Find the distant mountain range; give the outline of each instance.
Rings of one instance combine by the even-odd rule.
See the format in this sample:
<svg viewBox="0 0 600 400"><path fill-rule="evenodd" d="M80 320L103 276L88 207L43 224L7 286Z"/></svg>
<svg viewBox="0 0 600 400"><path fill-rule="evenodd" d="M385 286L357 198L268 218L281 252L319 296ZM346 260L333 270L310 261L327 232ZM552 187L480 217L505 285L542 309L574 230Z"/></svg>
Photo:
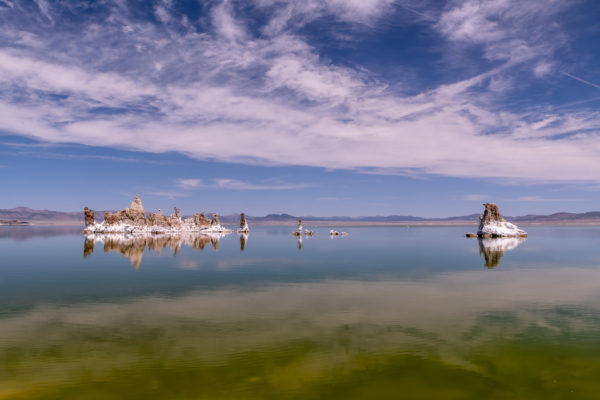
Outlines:
<svg viewBox="0 0 600 400"><path fill-rule="evenodd" d="M288 214L270 214L260 217L246 216L250 224L265 225L273 225L278 224L293 225L300 218L307 223L320 224L329 222L333 223L386 224L403 223L426 224L478 223L478 213L468 215L443 218L424 218L420 217L395 215L387 216L365 216L359 217L339 216L325 217L303 216L295 216ZM11 209L0 209L0 224L5 223L17 224L22 222L26 222L36 225L83 225L83 212L65 212L46 210L38 210L25 207L19 207ZM504 217L510 221L525 223L600 223L600 210L595 212L577 213L562 212L549 215L530 215L511 217ZM221 215L220 220L225 223L239 223L239 214ZM105 211L95 211L96 215L101 219Z"/></svg>

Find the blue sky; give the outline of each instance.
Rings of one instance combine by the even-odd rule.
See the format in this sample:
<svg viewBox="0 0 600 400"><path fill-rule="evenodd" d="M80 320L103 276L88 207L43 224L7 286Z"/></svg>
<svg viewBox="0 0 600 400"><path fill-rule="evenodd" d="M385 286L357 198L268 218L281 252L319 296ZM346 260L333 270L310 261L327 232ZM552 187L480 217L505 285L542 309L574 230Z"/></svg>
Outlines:
<svg viewBox="0 0 600 400"><path fill-rule="evenodd" d="M496 201L505 215L600 210L600 22L600 3L593 1L495 1L337 0L92 1L0 0L0 208L24 206L72 211L87 206L98 209L122 208L139 192L147 209L180 207L185 211L247 212L252 215L285 212L300 215L413 215L433 217L479 213L483 201Z"/></svg>

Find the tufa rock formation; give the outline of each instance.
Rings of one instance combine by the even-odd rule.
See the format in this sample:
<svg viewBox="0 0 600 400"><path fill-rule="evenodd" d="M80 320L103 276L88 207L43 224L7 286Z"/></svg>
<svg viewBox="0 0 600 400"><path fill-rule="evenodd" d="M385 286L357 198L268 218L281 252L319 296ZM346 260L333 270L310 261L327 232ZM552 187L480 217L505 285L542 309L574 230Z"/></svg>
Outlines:
<svg viewBox="0 0 600 400"><path fill-rule="evenodd" d="M480 216L480 221L477 236L481 238L515 237L527 237L527 233L523 230L519 229L516 225L506 221L500 213L497 205L492 203L484 203L485 210L483 216ZM472 235L467 235L467 237L472 237Z"/></svg>
<svg viewBox="0 0 600 400"><path fill-rule="evenodd" d="M129 208L126 208L116 213L106 212L104 216L104 220L107 225L124 224L136 225L141 226L147 224L147 221L144 209L139 195L136 195L134 199L131 203Z"/></svg>
<svg viewBox="0 0 600 400"><path fill-rule="evenodd" d="M213 221L208 221L204 213L196 214L182 221L181 212L176 206L172 215L166 217L159 209L157 213L150 213L147 218L139 195L136 195L129 207L115 213L111 212L105 212L103 223L97 223L94 219L94 214L92 210L84 207L85 225L84 233L125 233L129 234L148 233L187 232L222 233L232 232L221 226L219 220L218 214L213 214Z"/></svg>
<svg viewBox="0 0 600 400"><path fill-rule="evenodd" d="M245 217L245 213L241 213L240 218L240 230L239 228L238 232L249 232L249 227Z"/></svg>
<svg viewBox="0 0 600 400"><path fill-rule="evenodd" d="M94 218L94 212L90 209L87 207L84 208L84 212L85 226L87 226L94 225L96 222Z"/></svg>
<svg viewBox="0 0 600 400"><path fill-rule="evenodd" d="M210 225L210 221L206 218L204 213L195 213L192 217L188 218L183 222L186 224L190 224L196 226L200 228L208 228Z"/></svg>
<svg viewBox="0 0 600 400"><path fill-rule="evenodd" d="M297 236L301 236L302 234L303 228L302 224L302 220L300 218L298 221L298 227L296 231L292 232L292 235Z"/></svg>

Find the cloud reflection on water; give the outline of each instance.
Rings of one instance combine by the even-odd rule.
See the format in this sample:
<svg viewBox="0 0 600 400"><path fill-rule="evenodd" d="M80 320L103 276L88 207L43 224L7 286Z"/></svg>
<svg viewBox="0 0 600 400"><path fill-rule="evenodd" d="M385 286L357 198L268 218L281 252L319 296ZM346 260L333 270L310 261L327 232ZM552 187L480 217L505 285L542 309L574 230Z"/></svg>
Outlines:
<svg viewBox="0 0 600 400"><path fill-rule="evenodd" d="M125 302L103 302L68 305L41 305L33 310L1 319L0 350L12 349L17 364L0 381L25 392L40 383L56 389L74 382L86 383L79 372L82 368L107 385L120 378L152 377L158 385L167 382L164 376L154 376L154 363L172 368L190 366L200 381L194 381L194 390L213 389L222 380L211 380L214 368L215 378L227 379L219 373L225 368L244 378L255 377L265 380L282 396L289 390L302 395L302 387L330 382L337 370L336 379L349 380L362 371L381 371L390 358L399 357L407 365L410 355L430 363L430 379L443 385L444 372L455 368L483 380L491 378L505 385L518 385L523 379L536 381L539 373L560 374L562 362L548 363L547 351L551 351L557 339L566 335L580 346L594 346L596 342L585 341L598 333L597 321L600 271L593 268L562 268L549 270L542 274L534 270L500 270L494 277L474 271L438 275L421 281L333 281L270 285L241 289L199 290L172 296L141 296ZM515 343L526 348L526 360L533 368L522 369L515 361ZM592 362L585 351L569 355L571 362ZM60 354L60 366L47 371L55 362L54 354ZM247 382L240 384L250 393L257 389ZM241 359L251 370L238 370ZM277 361L270 369L263 364L272 359ZM292 352L299 352L300 358L288 358ZM288 382L302 382L299 386L288 387ZM582 384L571 377L568 385ZM39 340L39 332L45 332L44 340ZM551 385L544 389L557 389Z"/></svg>

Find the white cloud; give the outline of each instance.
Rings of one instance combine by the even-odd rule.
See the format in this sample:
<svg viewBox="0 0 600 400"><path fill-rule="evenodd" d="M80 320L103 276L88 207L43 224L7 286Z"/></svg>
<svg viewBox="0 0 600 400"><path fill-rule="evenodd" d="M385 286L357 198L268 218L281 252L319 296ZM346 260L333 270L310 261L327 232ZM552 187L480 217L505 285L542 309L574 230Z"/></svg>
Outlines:
<svg viewBox="0 0 600 400"><path fill-rule="evenodd" d="M600 114L596 111L562 112L531 108L523 112L502 110L493 100L493 94L511 88L511 64L526 59L518 55L521 44L533 52L538 75L544 75L552 48L536 34L522 38L524 29L509 30L508 25L522 23L541 6L537 1L519 8L512 2L455 2L445 10L435 28L451 40L483 45L487 51L499 50L494 59L504 61L495 69L412 95L393 92L366 71L338 66L321 57L305 38L292 30L296 19L304 21L336 11L335 17L361 24L386 14L390 1L368 1L284 2L276 0L255 0L260 8L277 7L266 27L275 24L270 36L253 35L230 2L216 3L209 15L214 31L199 33L173 16L168 3L161 4L172 18L165 24L157 26L130 18L119 6L102 26L90 24L84 34L55 33L52 29L31 43L0 50L0 129L50 142L70 142L155 152L176 151L197 158L252 164L313 166L385 173L435 174L448 176L517 179L536 181L600 181L597 162L600 151ZM298 185L248 183L222 178L216 184L223 189L266 190L298 188ZM538 17L551 18L560 7L554 2ZM119 43L103 47L110 37L120 37ZM13 36L15 26L0 27ZM60 96L59 100L48 101L49 96ZM130 51L140 45L141 52ZM95 51L86 53L92 44Z"/></svg>
<svg viewBox="0 0 600 400"><path fill-rule="evenodd" d="M222 189L241 190L283 190L302 189L307 188L311 186L310 184L255 184L243 181L232 179L226 178L214 179L217 187Z"/></svg>
<svg viewBox="0 0 600 400"><path fill-rule="evenodd" d="M479 194L470 194L463 197L463 200L470 201L478 201L476 202L484 201L488 201L490 198L490 196Z"/></svg>
<svg viewBox="0 0 600 400"><path fill-rule="evenodd" d="M175 192L155 191L147 191L149 192L144 192L145 195L161 197L163 197L167 198L171 200L175 200L176 198L185 197L189 197L189 194Z"/></svg>
<svg viewBox="0 0 600 400"><path fill-rule="evenodd" d="M391 9L395 1L393 0L255 0L253 1L258 7L267 8L275 8L276 11L263 30L266 34L273 35L278 34L287 28L302 26L317 19L327 16L340 21L357 23L365 25L373 24L376 20Z"/></svg>
<svg viewBox="0 0 600 400"><path fill-rule="evenodd" d="M528 196L522 196L515 199L509 200L504 201L527 202L533 202L537 203L542 202L574 202L583 201L583 199L577 198L551 198L538 196L534 195Z"/></svg>
<svg viewBox="0 0 600 400"><path fill-rule="evenodd" d="M540 61L534 68L534 75L539 78L541 78L551 74L554 71L555 67L555 63L546 61Z"/></svg>
<svg viewBox="0 0 600 400"><path fill-rule="evenodd" d="M47 20L54 24L54 19L51 14L51 7L49 3L45 0L34 0L35 3L44 16L48 19Z"/></svg>
<svg viewBox="0 0 600 400"><path fill-rule="evenodd" d="M467 43L483 45L485 57L491 60L507 60L512 63L520 62L542 56L551 56L554 50L565 43L566 38L553 20L571 3L563 1L532 0L527 2L516 0L466 0L464 1L451 1L449 6L441 15L436 25L437 30L450 40Z"/></svg>
<svg viewBox="0 0 600 400"><path fill-rule="evenodd" d="M176 181L176 185L181 188L186 189L191 189L196 188L202 184L202 181L199 179L177 179Z"/></svg>
<svg viewBox="0 0 600 400"><path fill-rule="evenodd" d="M224 0L217 6L213 10L212 14L214 27L219 34L230 40L244 40L246 37L245 29L240 21L237 21L233 15L231 7L228 0Z"/></svg>
<svg viewBox="0 0 600 400"><path fill-rule="evenodd" d="M331 202L336 202L350 200L352 199L349 197L337 197L331 196L333 197L320 197L316 199L320 201Z"/></svg>

